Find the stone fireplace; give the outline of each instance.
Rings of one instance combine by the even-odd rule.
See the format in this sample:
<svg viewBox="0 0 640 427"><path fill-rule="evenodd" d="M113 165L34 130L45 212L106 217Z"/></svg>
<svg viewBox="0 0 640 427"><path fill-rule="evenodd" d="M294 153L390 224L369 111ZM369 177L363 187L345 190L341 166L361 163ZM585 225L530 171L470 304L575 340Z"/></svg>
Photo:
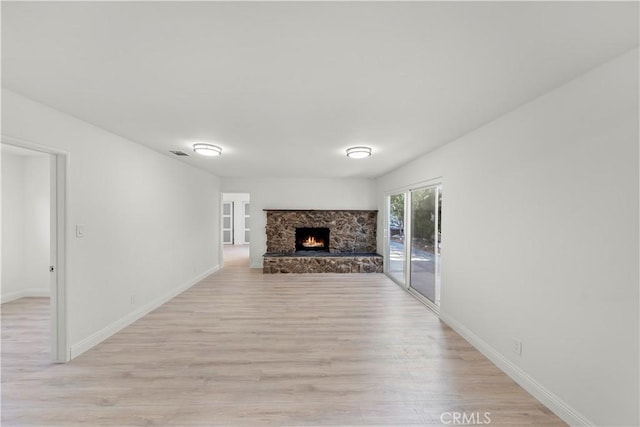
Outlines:
<svg viewBox="0 0 640 427"><path fill-rule="evenodd" d="M377 211L369 210L265 210L267 217L266 233L267 239L267 250L263 258L263 273L304 273L327 272L347 273L360 272L382 272L382 258L376 251Z"/></svg>

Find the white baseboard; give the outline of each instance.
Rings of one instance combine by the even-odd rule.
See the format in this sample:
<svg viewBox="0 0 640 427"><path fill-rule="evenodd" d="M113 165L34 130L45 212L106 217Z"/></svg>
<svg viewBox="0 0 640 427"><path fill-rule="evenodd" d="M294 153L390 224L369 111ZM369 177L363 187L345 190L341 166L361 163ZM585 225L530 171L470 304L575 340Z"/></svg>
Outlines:
<svg viewBox="0 0 640 427"><path fill-rule="evenodd" d="M491 346L464 326L441 310L440 313L440 319L453 329L470 343L506 374L564 421L572 426L594 426L595 424L590 421L576 410L534 379L519 367L513 363Z"/></svg>
<svg viewBox="0 0 640 427"><path fill-rule="evenodd" d="M185 291L208 276L216 272L221 268L217 265L184 283L168 293L157 298L93 334L86 338L70 346L70 360L80 355L116 333L123 329L170 300L181 293Z"/></svg>
<svg viewBox="0 0 640 427"><path fill-rule="evenodd" d="M50 297L50 289L45 289L30 288L5 294L0 296L0 304L10 302L21 298L30 297Z"/></svg>

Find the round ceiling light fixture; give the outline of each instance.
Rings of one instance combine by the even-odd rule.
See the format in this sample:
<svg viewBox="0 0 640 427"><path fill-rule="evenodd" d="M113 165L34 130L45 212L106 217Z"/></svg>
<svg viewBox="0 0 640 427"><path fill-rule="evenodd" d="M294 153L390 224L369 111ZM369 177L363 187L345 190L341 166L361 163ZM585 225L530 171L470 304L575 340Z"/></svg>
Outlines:
<svg viewBox="0 0 640 427"><path fill-rule="evenodd" d="M197 153L206 156L218 156L222 154L222 148L218 146L210 144L202 143L198 143L193 145L193 150Z"/></svg>
<svg viewBox="0 0 640 427"><path fill-rule="evenodd" d="M360 159L365 158L371 156L372 150L370 147L362 146L355 146L357 147L352 147L347 149L346 152L347 157L356 159Z"/></svg>

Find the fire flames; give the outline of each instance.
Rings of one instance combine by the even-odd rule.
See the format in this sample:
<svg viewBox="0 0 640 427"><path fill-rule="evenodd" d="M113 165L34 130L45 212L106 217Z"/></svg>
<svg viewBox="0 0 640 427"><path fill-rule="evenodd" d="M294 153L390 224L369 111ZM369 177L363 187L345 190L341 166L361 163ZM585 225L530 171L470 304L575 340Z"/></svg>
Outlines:
<svg viewBox="0 0 640 427"><path fill-rule="evenodd" d="M320 247L324 247L324 243L322 240L318 240L313 236L308 236L307 239L301 242L302 246L310 248Z"/></svg>

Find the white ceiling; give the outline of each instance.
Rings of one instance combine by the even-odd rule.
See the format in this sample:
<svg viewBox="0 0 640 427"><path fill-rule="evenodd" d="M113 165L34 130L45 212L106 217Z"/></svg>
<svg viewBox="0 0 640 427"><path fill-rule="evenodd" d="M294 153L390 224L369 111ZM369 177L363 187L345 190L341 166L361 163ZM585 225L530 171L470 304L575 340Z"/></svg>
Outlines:
<svg viewBox="0 0 640 427"><path fill-rule="evenodd" d="M2 2L2 86L168 155L168 150L188 150L198 140L223 146L223 156L211 159L194 155L178 159L223 176L282 177L375 177L387 172L494 119L517 106L638 45L638 2L85 2ZM363 160L346 159L345 148L362 144L373 146L374 156Z"/></svg>

